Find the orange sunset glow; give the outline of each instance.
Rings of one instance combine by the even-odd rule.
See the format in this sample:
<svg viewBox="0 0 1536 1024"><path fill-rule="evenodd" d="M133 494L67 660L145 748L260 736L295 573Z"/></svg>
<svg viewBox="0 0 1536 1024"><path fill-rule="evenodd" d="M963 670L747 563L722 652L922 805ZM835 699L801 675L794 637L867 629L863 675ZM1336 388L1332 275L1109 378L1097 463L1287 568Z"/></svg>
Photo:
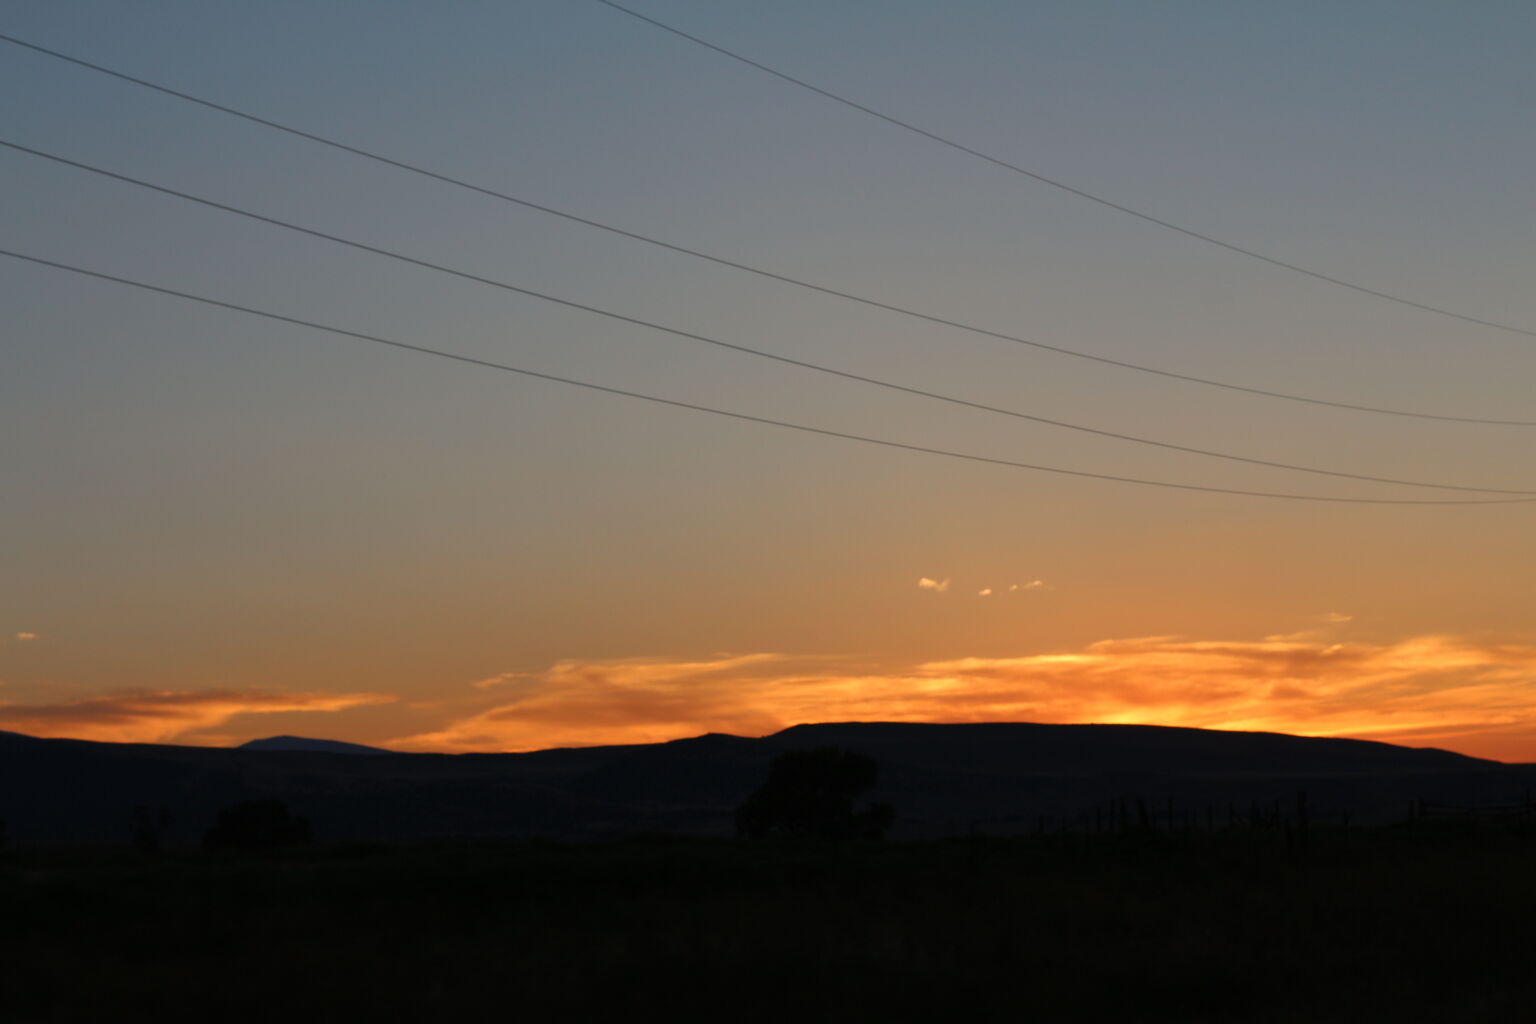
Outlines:
<svg viewBox="0 0 1536 1024"><path fill-rule="evenodd" d="M452 705L441 728L390 739L388 747L408 751L523 751L544 747L659 742L714 731L757 737L798 723L827 721L1137 723L1374 739L1410 745L1451 747L1481 757L1517 760L1536 734L1536 713L1527 696L1536 678L1536 646L1480 644L1445 636L1423 636L1388 644L1335 641L1332 623L1319 629L1244 643L1153 637L1098 641L1078 651L1013 658L962 658L882 671L833 659L760 653L689 661L646 659L559 662L542 672L504 674L475 682ZM281 712L332 712L395 701L384 694L317 694L209 691L125 693L57 705L0 705L0 726L37 735L135 742L200 741L238 717L259 729L257 716Z"/></svg>
<svg viewBox="0 0 1536 1024"><path fill-rule="evenodd" d="M1096 642L1080 652L999 659L973 658L920 664L900 673L860 672L812 660L756 655L698 663L635 661L558 664L542 674L493 678L478 685L511 698L435 732L398 740L400 750L524 750L546 745L655 742L710 731L756 736L802 722L834 721L1132 723L1366 738L1416 745L1445 745L1492 758L1515 753L1536 733L1536 713L1526 697L1536 676L1536 647L1476 646L1444 637L1421 637L1391 645L1343 644L1302 634L1246 643L1155 637Z"/></svg>

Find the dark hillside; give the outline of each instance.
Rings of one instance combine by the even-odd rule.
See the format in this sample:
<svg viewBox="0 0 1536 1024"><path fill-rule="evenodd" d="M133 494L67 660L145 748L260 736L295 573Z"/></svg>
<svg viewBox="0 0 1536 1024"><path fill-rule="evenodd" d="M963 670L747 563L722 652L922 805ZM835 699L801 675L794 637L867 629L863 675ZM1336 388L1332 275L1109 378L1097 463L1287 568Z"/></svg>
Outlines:
<svg viewBox="0 0 1536 1024"><path fill-rule="evenodd" d="M859 748L871 754L928 766L1047 774L1184 773L1305 773L1371 771L1453 771L1492 767L1501 764L1441 750L1405 747L1363 740L1302 737L1276 733L1223 731L1140 725L1051 725L1018 723L930 724L908 723L836 723L794 726L764 740L782 746L834 744Z"/></svg>
<svg viewBox="0 0 1536 1024"><path fill-rule="evenodd" d="M882 765L877 797L896 805L896 836L937 836L981 829L1001 833L1036 829L1046 819L1088 816L1123 798L1140 798L1153 808L1210 814L1291 799L1305 789L1318 816L1351 814L1356 823L1399 820L1413 798L1458 802L1508 802L1523 799L1536 768L1372 742L1141 726L1095 725L841 723L797 726L759 740L716 734L658 744L546 750L532 753L454 755L279 748L260 742L233 749L50 740L0 733L0 817L17 840L126 840L136 805L169 819L163 838L170 842L194 842L219 808L237 800L284 799L326 838L554 837L585 840L649 830L723 836L731 831L733 807L764 777L769 759L783 750L834 744L869 754Z"/></svg>

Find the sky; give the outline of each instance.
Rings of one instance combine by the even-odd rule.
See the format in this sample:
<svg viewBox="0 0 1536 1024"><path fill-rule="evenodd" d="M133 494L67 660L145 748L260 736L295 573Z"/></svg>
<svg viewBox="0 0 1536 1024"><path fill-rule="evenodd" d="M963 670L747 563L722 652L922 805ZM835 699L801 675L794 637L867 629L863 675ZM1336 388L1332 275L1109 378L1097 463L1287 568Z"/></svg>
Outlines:
<svg viewBox="0 0 1536 1024"><path fill-rule="evenodd" d="M1131 484L918 452L702 413L387 347L0 256L0 729L45 736L219 746L285 732L412 750L504 750L770 732L808 720L1130 722L1360 737L1536 762L1536 504L1379 504L1280 499ZM11 0L0 33L515 197L715 256L958 323L1120 362L1324 401L1466 418L1536 421L1536 339L1365 295L1200 241L970 156L787 83L592 0L332 4ZM876 110L1093 195L1308 270L1469 316L1536 332L1534 7L1520 2L1214 3L633 0L636 10ZM391 168L0 41L0 140L513 286L788 359L1101 431L1330 472L1536 492L1532 428L1380 414L1193 384L937 324L743 272ZM1328 497L1439 501L1513 496L1332 478L1132 443L823 374L350 248L0 147L0 248L355 332L693 405L993 460L1204 487Z"/></svg>

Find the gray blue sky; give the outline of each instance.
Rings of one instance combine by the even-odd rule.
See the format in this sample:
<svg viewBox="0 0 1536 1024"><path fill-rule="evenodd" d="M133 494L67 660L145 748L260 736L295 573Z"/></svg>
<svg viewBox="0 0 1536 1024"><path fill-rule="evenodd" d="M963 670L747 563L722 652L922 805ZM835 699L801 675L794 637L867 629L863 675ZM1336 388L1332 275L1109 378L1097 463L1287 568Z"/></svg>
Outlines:
<svg viewBox="0 0 1536 1024"><path fill-rule="evenodd" d="M1136 720L1410 737L1511 759L1536 760L1529 732L1536 506L1414 507L1329 505L1167 491L958 462L706 417L365 345L7 260L1 262L0 468L5 492L0 558L0 729L214 744L282 731L457 750L769 728L814 716ZM806 93L588 0L504 3L13 3L0 16L0 32L518 196L742 262L1054 345L1271 390L1454 415L1533 419L1534 340L1390 304L1234 255L1024 179ZM1147 213L1360 284L1535 330L1535 9L1523 3L959 3L634 1L644 12L893 115ZM1197 387L966 334L744 275L379 166L0 43L0 138L450 266L755 348L1097 428L1340 471L1535 490L1530 430L1366 415ZM829 428L1026 462L1224 487L1399 499L1456 495L1223 463L950 407L778 365L401 265L3 150L2 247L283 313L560 375ZM1307 659L1337 645L1351 657L1343 674ZM1086 675L1061 676L1048 657L1085 657ZM924 704L937 678L966 699ZM1211 680L1194 696L1170 678Z"/></svg>

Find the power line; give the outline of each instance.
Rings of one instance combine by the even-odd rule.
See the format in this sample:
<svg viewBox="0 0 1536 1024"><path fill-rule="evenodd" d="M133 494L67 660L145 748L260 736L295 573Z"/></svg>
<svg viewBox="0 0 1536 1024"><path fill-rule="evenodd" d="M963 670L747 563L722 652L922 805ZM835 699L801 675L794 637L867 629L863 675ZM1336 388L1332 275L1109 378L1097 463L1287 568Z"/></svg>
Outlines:
<svg viewBox="0 0 1536 1024"><path fill-rule="evenodd" d="M1500 426L1536 427L1536 421L1450 415L1389 408L1311 397L1215 380L1107 357L964 323L745 264L567 212L289 126L1 33L0 40L191 103L411 173L552 216L747 273L909 317L987 337L1146 374L1248 394L1358 412L1437 421Z"/></svg>
<svg viewBox="0 0 1536 1024"><path fill-rule="evenodd" d="M1352 504L1389 505L1482 505L1531 503L1535 498L1448 499L1408 499L1362 498L1257 491L1146 479L1033 464L871 437L727 410L575 379L340 328L76 266L1 248L0 255L126 286L376 344L633 399L812 434L902 450L1033 471L1179 490L1277 499Z"/></svg>
<svg viewBox="0 0 1536 1024"><path fill-rule="evenodd" d="M725 349L911 395L1080 432L1197 455L1281 469L1356 480L1463 492L1536 495L1534 490L1477 487L1417 481L1316 468L1186 446L1053 419L874 378L671 327L468 272L257 213L1 139L0 146L235 215L444 274Z"/></svg>
<svg viewBox="0 0 1536 1024"><path fill-rule="evenodd" d="M610 0L595 0L601 4L674 35L838 103L953 149L1086 200L1203 242L1321 281L1398 304L1461 321L1529 337L1536 337L1536 331L1456 312L1362 285L1264 254L1154 216L1012 163L872 108L686 32L671 25Z"/></svg>

